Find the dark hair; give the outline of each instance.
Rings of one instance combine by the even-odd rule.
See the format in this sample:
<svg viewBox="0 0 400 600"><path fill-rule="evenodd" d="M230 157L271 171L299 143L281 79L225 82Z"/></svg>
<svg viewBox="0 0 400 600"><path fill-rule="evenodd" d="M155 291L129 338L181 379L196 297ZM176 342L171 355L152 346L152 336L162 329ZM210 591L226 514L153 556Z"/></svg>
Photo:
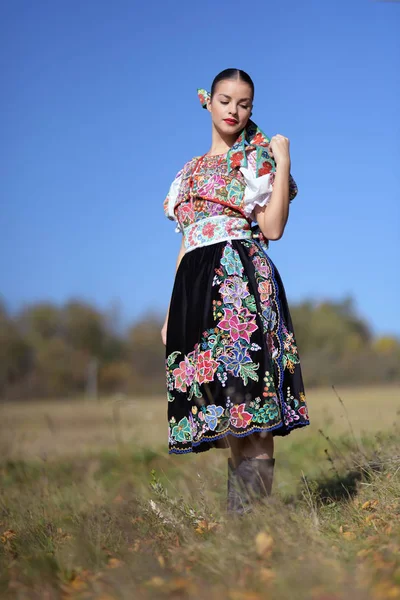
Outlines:
<svg viewBox="0 0 400 600"><path fill-rule="evenodd" d="M254 96L254 84L251 78L247 73L240 69L230 68L224 70L217 75L214 79L211 88L211 97L213 97L217 85L220 81L225 80L240 80L247 83L251 87L252 91L252 95Z"/></svg>

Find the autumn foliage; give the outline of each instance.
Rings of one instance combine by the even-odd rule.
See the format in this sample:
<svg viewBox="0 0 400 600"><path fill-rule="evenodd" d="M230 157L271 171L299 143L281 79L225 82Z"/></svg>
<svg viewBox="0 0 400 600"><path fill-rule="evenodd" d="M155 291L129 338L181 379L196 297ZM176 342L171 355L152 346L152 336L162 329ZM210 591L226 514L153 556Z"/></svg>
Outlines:
<svg viewBox="0 0 400 600"><path fill-rule="evenodd" d="M0 398L17 399L65 397L93 393L104 395L119 393L132 395L143 394L163 394L165 389L164 352L160 334L163 316L150 313L138 319L131 325L122 325L118 311L103 311L85 302L72 300L61 306L48 302L32 304L15 314L7 310L4 304L0 306ZM305 302L292 306L291 310L307 388L324 385L384 383L400 381L400 341L394 336L374 337L367 323L356 314L352 303L349 299L338 302Z"/></svg>

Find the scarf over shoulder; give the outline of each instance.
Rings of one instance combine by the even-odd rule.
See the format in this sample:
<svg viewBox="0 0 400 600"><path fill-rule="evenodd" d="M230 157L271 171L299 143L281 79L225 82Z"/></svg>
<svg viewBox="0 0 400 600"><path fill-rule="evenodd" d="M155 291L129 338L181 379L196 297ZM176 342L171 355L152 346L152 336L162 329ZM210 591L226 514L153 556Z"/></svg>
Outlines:
<svg viewBox="0 0 400 600"><path fill-rule="evenodd" d="M233 145L226 154L227 169L223 176L224 180L209 198L201 194L203 198L211 200L229 207L239 212L251 223L256 221L254 210L256 205L265 206L271 197L276 166L274 159L269 155L268 151L270 140L254 121L249 119L246 126L241 132ZM179 171L171 185L169 192L164 202L164 213L170 219L177 220L175 213L177 206L190 198L192 187L195 180L194 190L205 189L201 171L197 172L197 166L203 157L194 157ZM297 185L290 174L289 185L289 202L294 199L298 192ZM209 93L203 89L198 89L198 97L203 108L207 108L207 100ZM182 230L178 223L177 231Z"/></svg>

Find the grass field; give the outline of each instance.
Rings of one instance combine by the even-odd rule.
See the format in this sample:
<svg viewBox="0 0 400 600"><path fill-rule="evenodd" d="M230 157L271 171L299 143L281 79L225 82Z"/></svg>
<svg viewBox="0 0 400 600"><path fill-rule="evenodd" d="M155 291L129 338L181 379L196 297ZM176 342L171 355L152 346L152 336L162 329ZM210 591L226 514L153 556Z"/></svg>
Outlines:
<svg viewBox="0 0 400 600"><path fill-rule="evenodd" d="M312 425L276 442L276 476L274 493L268 504L239 519L229 519L225 512L227 450L216 450L198 455L167 455L166 399L162 398L131 400L122 398L78 402L56 401L0 405L0 598L13 599L94 598L98 600L156 598L202 598L238 600L280 599L351 600L400 598L400 387L364 389L310 390L308 400Z"/></svg>

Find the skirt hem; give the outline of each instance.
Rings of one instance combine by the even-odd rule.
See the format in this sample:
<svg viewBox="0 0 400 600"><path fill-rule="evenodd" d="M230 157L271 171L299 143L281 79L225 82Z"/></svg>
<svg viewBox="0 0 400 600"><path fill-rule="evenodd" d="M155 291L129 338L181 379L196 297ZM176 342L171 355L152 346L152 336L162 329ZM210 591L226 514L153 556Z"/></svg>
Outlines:
<svg viewBox="0 0 400 600"><path fill-rule="evenodd" d="M203 450L207 451L213 448L212 443L218 440L223 439L229 435L239 438L242 437L246 437L257 432L270 432L275 436L285 436L291 433L292 430L301 428L309 425L311 421L307 420L293 425L283 426L279 424L271 428L265 429L267 428L256 427L243 433L238 433L231 430L227 430L220 435L210 438L205 438L191 445L190 448L184 449L178 449L171 446L168 450L168 454L186 454L200 452L194 449L204 444L209 444L209 447Z"/></svg>

